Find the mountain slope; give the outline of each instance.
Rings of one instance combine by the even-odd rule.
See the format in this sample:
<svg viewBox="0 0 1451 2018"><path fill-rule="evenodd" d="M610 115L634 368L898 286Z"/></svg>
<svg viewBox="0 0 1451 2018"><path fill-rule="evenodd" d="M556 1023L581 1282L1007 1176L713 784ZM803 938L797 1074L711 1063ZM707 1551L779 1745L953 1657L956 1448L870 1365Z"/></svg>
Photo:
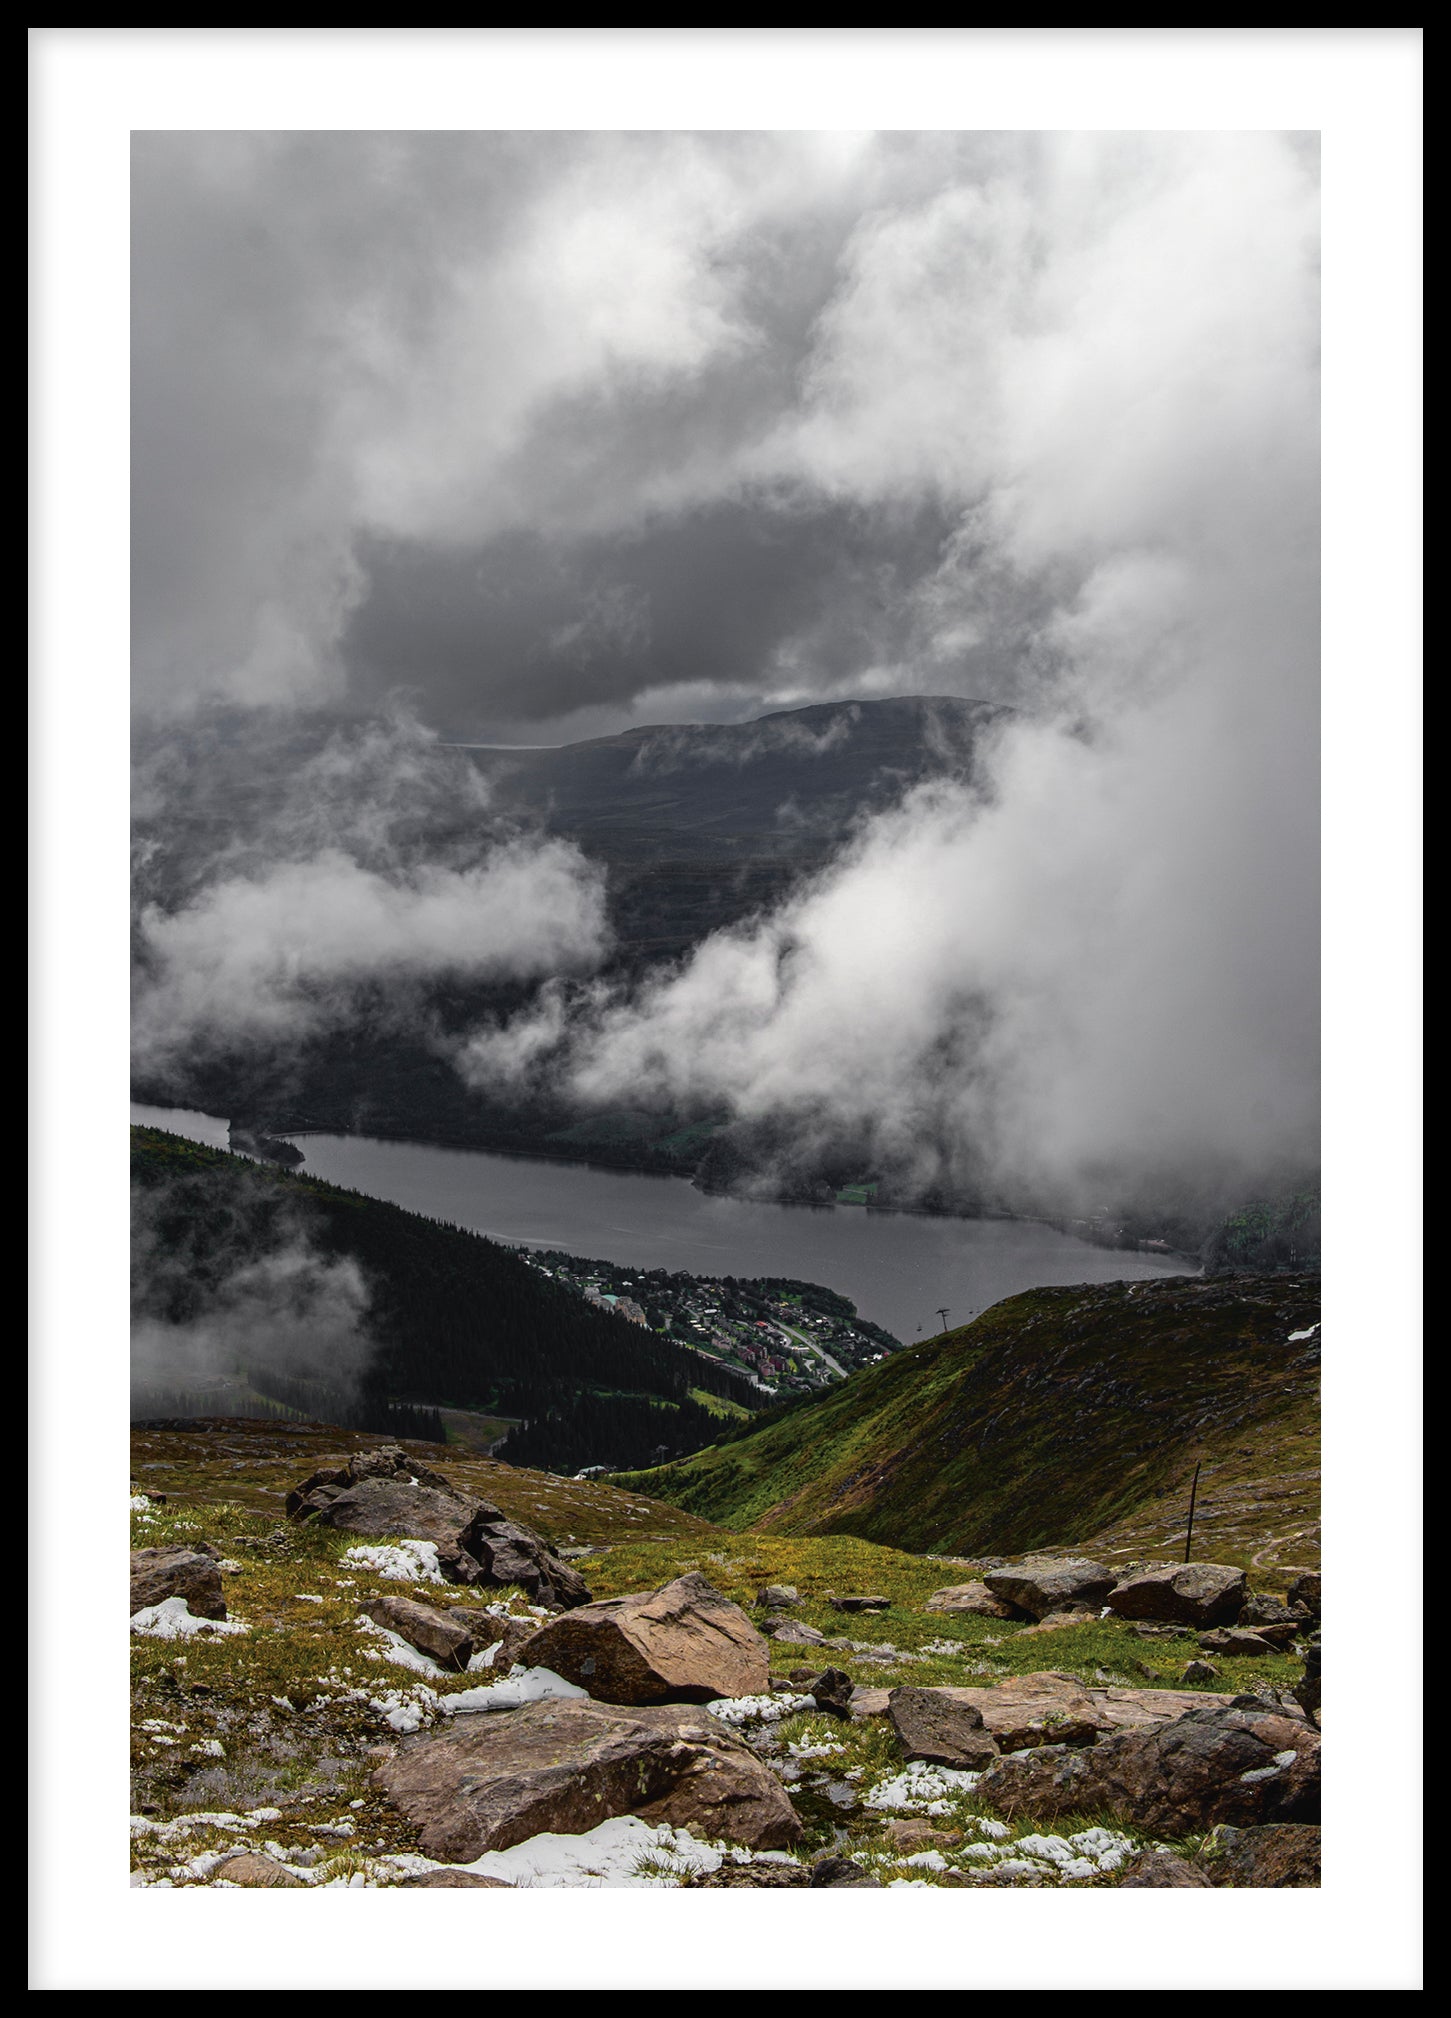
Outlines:
<svg viewBox="0 0 1451 2018"><path fill-rule="evenodd" d="M1215 1281L1184 1279L1035 1290L1003 1301L966 1327L906 1349L827 1394L765 1418L687 1459L620 1480L722 1525L793 1534L848 1534L910 1550L962 1555L1003 1554L1086 1540L1119 1525L1119 1553L1181 1520L1195 1463L1206 1466L1195 1554L1236 1561L1282 1532L1312 1562L1318 1490L1318 1285L1312 1277L1273 1276ZM1269 1507L1258 1507L1254 1479L1295 1480Z"/></svg>

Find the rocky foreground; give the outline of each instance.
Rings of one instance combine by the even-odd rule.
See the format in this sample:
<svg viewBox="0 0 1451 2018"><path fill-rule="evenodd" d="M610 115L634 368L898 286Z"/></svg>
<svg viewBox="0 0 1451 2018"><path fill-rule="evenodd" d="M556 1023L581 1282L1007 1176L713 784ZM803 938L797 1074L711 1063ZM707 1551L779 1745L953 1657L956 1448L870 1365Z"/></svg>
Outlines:
<svg viewBox="0 0 1451 2018"><path fill-rule="evenodd" d="M850 1543L892 1589L821 1587L816 1574L739 1589L755 1539L741 1536L649 1587L601 1590L628 1571L631 1551L557 1543L399 1446L340 1455L291 1487L276 1527L223 1502L199 1514L160 1494L132 1499L143 1544L132 1555L132 1631L138 1658L133 1884L256 1887L598 1885L876 1887L889 1885L1308 1886L1319 1885L1319 1575L1302 1573L1281 1592L1255 1591L1235 1565L1142 1563L1120 1572L1078 1555L970 1565L979 1575L929 1588L936 1564Z"/></svg>

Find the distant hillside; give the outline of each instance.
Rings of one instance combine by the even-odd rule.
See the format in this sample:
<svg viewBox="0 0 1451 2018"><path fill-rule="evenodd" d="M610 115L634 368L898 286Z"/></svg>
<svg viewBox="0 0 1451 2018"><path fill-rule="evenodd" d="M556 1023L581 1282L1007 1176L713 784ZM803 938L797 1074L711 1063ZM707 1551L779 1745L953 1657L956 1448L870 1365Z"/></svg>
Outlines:
<svg viewBox="0 0 1451 2018"><path fill-rule="evenodd" d="M529 1464L555 1469L648 1462L658 1449L694 1449L718 1432L720 1417L689 1395L692 1388L753 1409L760 1392L720 1366L561 1288L492 1241L316 1179L266 1166L153 1129L131 1129L133 1216L138 1235L132 1297L134 1316L178 1337L206 1326L237 1273L302 1241L323 1261L346 1257L358 1265L367 1288L366 1329L374 1347L357 1399L381 1419L369 1426L403 1429L383 1418L389 1404L468 1409L522 1421L514 1435ZM330 1395L310 1396L279 1368L275 1343L267 1355L270 1373L251 1369L252 1386L302 1412L333 1419Z"/></svg>
<svg viewBox="0 0 1451 2018"><path fill-rule="evenodd" d="M847 1534L909 1550L959 1555L1010 1554L1113 1534L1119 1554L1179 1535L1194 1465L1204 1463L1195 1554L1232 1560L1283 1540L1286 1560L1317 1561L1319 1288L1313 1277L1277 1275L1209 1281L1187 1278L1038 1290L1006 1299L968 1326L907 1348L835 1390L759 1419L688 1459L618 1480L725 1526L797 1534Z"/></svg>

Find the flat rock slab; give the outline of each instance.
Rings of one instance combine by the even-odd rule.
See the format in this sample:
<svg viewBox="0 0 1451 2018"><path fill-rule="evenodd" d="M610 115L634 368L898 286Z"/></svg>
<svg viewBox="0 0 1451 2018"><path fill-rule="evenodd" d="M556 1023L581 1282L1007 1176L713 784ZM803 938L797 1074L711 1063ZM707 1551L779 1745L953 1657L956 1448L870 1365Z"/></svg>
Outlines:
<svg viewBox="0 0 1451 2018"><path fill-rule="evenodd" d="M1243 1827L1273 1821L1317 1821L1320 1815L1319 1734L1311 1725L1271 1712L1231 1705L1200 1705L1172 1722L1121 1732L1082 1750L1056 1749L1049 1757L1004 1760L978 1782L977 1794L1001 1814L1049 1821L1063 1814L1102 1811L1124 1816L1139 1827L1170 1836L1186 1835L1220 1823Z"/></svg>
<svg viewBox="0 0 1451 2018"><path fill-rule="evenodd" d="M228 1616L217 1559L208 1552L190 1547L172 1546L132 1550L130 1558L130 1615L178 1595L183 1598L193 1616L222 1620Z"/></svg>
<svg viewBox="0 0 1451 2018"><path fill-rule="evenodd" d="M1199 1633L1197 1643L1202 1651L1213 1654L1244 1657L1261 1657L1285 1651L1299 1630L1296 1626L1265 1625L1254 1627L1230 1626Z"/></svg>
<svg viewBox="0 0 1451 2018"><path fill-rule="evenodd" d="M305 1882L274 1859L261 1853L248 1852L233 1857L216 1867L212 1874L214 1880L225 1880L230 1883L249 1888L305 1888Z"/></svg>
<svg viewBox="0 0 1451 2018"><path fill-rule="evenodd" d="M984 1769L999 1757L998 1743L985 1727L983 1712L975 1705L962 1701L955 1691L923 1687L900 1687L890 1691L887 1715L906 1758L950 1766L957 1769Z"/></svg>
<svg viewBox="0 0 1451 2018"><path fill-rule="evenodd" d="M458 1869L440 1868L412 1875L401 1880L402 1887L417 1888L484 1888L515 1889L502 1880L481 1874Z"/></svg>
<svg viewBox="0 0 1451 2018"><path fill-rule="evenodd" d="M1100 1608L1118 1581L1115 1573L1098 1563L1082 1558L1059 1558L989 1571L983 1580L990 1593L1039 1621L1075 1602Z"/></svg>
<svg viewBox="0 0 1451 2018"><path fill-rule="evenodd" d="M769 1644L747 1615L697 1572L679 1578L653 1592L628 1595L579 1607L544 1625L530 1643L530 1659L586 1689L597 1700L609 1703L705 1702L715 1698L765 1694L769 1688Z"/></svg>
<svg viewBox="0 0 1451 2018"><path fill-rule="evenodd" d="M1096 1707L1088 1690L1076 1678L1046 1671L1008 1679L993 1687L948 1687L928 1692L980 1713L986 1731L1002 1753L1047 1743L1091 1744L1109 1724Z"/></svg>
<svg viewBox="0 0 1451 2018"><path fill-rule="evenodd" d="M1197 1563L1163 1566L1131 1576L1116 1584L1107 1595L1107 1603L1117 1616L1130 1619L1150 1619L1207 1628L1234 1621L1246 1599L1247 1581L1245 1572L1233 1566Z"/></svg>
<svg viewBox="0 0 1451 2018"><path fill-rule="evenodd" d="M809 1887L811 1881L809 1867L793 1862L787 1863L740 1864L725 1863L713 1872L695 1874L685 1880L681 1888L727 1888L731 1889Z"/></svg>
<svg viewBox="0 0 1451 2018"><path fill-rule="evenodd" d="M768 1624L769 1636L778 1643L806 1645L827 1645L827 1636L802 1621L788 1618L776 1625Z"/></svg>
<svg viewBox="0 0 1451 2018"><path fill-rule="evenodd" d="M1027 1615L1019 1608L998 1597L981 1580L944 1587L932 1593L926 1601L926 1609L1003 1619L1021 1619Z"/></svg>
<svg viewBox="0 0 1451 2018"><path fill-rule="evenodd" d="M421 1851L443 1862L471 1863L487 1850L506 1849L541 1833L582 1834L618 1814L690 1828L703 1837L763 1848L787 1848L803 1828L780 1782L734 1733L701 1711L670 1707L623 1707L572 1698L532 1703L513 1711L459 1715L443 1730L407 1738L373 1776L376 1783L419 1830Z"/></svg>
<svg viewBox="0 0 1451 2018"><path fill-rule="evenodd" d="M1221 1707L1233 1700L1230 1692L1213 1692L1198 1688L1160 1689L1156 1688L1092 1687L1087 1691L1105 1733L1173 1721L1190 1710L1208 1705Z"/></svg>
<svg viewBox="0 0 1451 2018"><path fill-rule="evenodd" d="M866 1687L859 1685L852 1690L849 1707L851 1718L861 1718L887 1714L892 1691L883 1687Z"/></svg>

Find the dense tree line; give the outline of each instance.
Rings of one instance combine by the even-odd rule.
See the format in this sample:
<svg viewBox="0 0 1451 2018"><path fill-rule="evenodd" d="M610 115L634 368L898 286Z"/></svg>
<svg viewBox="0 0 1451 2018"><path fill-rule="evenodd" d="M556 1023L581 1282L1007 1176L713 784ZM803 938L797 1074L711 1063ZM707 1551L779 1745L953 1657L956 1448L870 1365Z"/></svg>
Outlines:
<svg viewBox="0 0 1451 2018"><path fill-rule="evenodd" d="M508 1462L569 1473L598 1464L614 1469L644 1468L694 1451L716 1440L724 1426L721 1419L690 1399L668 1406L641 1395L585 1393L565 1397L513 1430L496 1454Z"/></svg>
<svg viewBox="0 0 1451 2018"><path fill-rule="evenodd" d="M754 1409L761 1397L748 1381L542 1277L514 1254L484 1237L304 1175L267 1167L157 1130L132 1128L133 1313L162 1325L201 1324L241 1268L301 1242L315 1257L355 1262L368 1289L367 1327L374 1347L362 1384L368 1404L465 1407L544 1424L565 1403L594 1408L602 1387L683 1405L678 1422L702 1443L711 1439L720 1421L687 1401L689 1388L701 1388ZM542 1428L528 1447L541 1450Z"/></svg>

